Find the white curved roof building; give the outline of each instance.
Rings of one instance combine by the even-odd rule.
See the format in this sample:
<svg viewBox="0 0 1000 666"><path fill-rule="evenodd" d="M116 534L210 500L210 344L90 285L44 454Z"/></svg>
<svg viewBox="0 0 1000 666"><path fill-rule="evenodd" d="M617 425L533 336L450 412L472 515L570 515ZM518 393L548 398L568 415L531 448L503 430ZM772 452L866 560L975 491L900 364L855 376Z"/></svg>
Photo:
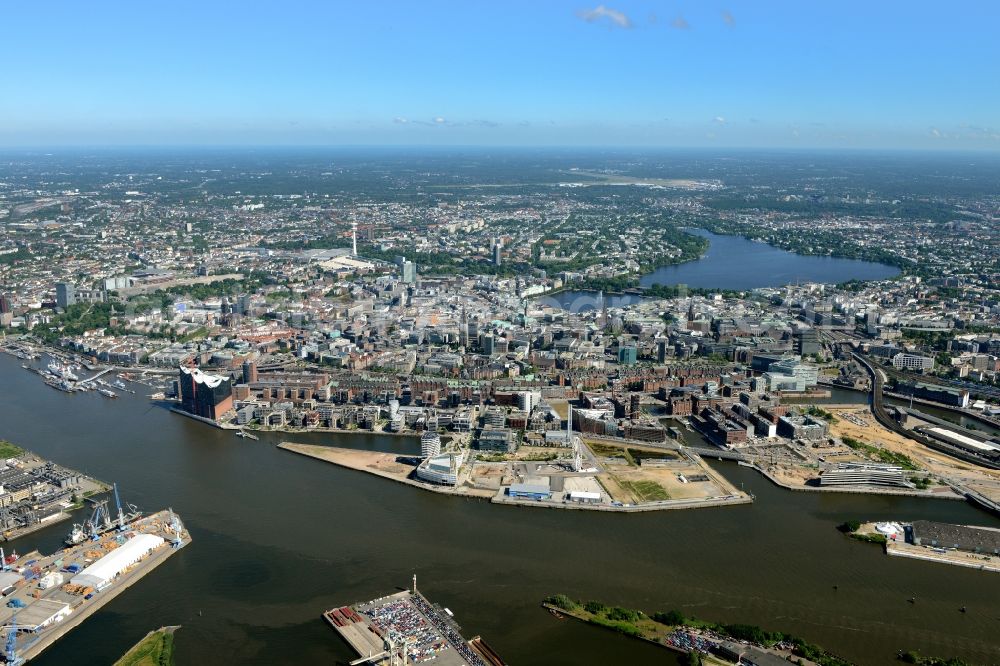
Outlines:
<svg viewBox="0 0 1000 666"><path fill-rule="evenodd" d="M447 453L430 457L423 461L416 469L416 475L419 479L445 485L457 485L459 469L463 461L463 455L459 453Z"/></svg>
<svg viewBox="0 0 1000 666"><path fill-rule="evenodd" d="M117 576L129 567L143 559L154 550L165 543L164 538L151 534L140 534L128 540L124 544L105 555L75 575L70 582L75 585L90 586L99 590L106 586Z"/></svg>
<svg viewBox="0 0 1000 666"><path fill-rule="evenodd" d="M203 372L200 368L181 366L180 371L185 374L191 375L194 381L199 384L203 384L211 388L217 388L226 378L222 376Z"/></svg>

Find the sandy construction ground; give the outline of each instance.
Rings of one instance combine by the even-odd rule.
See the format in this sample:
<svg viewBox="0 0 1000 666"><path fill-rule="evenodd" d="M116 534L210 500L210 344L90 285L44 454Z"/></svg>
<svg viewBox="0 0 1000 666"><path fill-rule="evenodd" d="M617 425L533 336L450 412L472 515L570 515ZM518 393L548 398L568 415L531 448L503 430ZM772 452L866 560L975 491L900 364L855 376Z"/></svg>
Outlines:
<svg viewBox="0 0 1000 666"><path fill-rule="evenodd" d="M697 499L743 494L730 483L699 459L693 461L685 457L678 457L676 453L654 448L638 446L626 446L630 453L636 455L652 453L669 461L662 465L637 465L629 462L623 450L620 455L614 451L620 448L601 441L597 446L602 453L599 457L607 472L598 475L599 480L614 501L630 504L641 503L644 489L657 492L656 486L671 499ZM683 475L689 481L685 482L679 478Z"/></svg>
<svg viewBox="0 0 1000 666"><path fill-rule="evenodd" d="M847 436L874 445L879 445L889 450L907 455L920 467L935 475L961 482L995 500L1000 500L1000 470L991 470L952 458L886 429L876 422L867 407L833 405L823 407L833 414L836 420L831 426L831 435L838 437ZM858 420L862 425L858 425L854 420Z"/></svg>
<svg viewBox="0 0 1000 666"><path fill-rule="evenodd" d="M277 447L290 451L335 464L347 468L365 472L435 492L488 498L494 494L491 490L470 487L463 482L455 487L445 486L428 483L409 477L415 467L397 462L398 454L364 451L334 447L283 442Z"/></svg>

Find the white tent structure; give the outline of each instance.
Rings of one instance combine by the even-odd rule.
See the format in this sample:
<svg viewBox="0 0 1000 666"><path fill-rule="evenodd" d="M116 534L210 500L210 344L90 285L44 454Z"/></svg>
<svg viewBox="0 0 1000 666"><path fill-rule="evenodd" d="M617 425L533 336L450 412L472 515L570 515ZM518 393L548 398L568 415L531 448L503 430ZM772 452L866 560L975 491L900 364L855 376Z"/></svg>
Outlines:
<svg viewBox="0 0 1000 666"><path fill-rule="evenodd" d="M76 585L89 586L99 590L107 586L112 580L126 569L144 558L154 550L166 542L163 538L155 535L147 534L140 534L127 541L122 545L96 561L75 575L70 582Z"/></svg>

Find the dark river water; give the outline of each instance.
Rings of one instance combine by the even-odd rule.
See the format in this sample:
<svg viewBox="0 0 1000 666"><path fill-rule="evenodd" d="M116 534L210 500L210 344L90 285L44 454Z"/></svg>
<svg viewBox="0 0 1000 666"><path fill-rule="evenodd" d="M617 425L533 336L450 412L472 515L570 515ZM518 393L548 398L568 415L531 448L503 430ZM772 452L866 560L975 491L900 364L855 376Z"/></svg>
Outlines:
<svg viewBox="0 0 1000 666"><path fill-rule="evenodd" d="M355 656L320 618L320 612L335 605L370 599L407 585L414 572L426 596L452 609L468 636L480 634L512 664L566 664L673 663L666 651L568 620L557 620L538 607L543 596L558 593L653 611L674 608L709 620L753 623L802 636L861 664L888 664L898 649L917 649L926 654L963 657L975 663L1000 663L1000 576L962 568L888 557L877 547L846 539L834 527L847 519L929 519L1000 527L1000 521L962 502L800 493L779 490L751 470L720 462L720 471L758 497L751 506L621 516L493 505L432 494L274 449L278 435L248 442L152 405L142 392L111 401L94 394L67 395L49 388L11 357L0 355L4 392L0 407L0 435L55 461L118 484L124 497L149 512L172 505L189 527L194 541L34 661L40 666L111 663L150 629L169 624L183 625L176 638L178 664L344 664ZM402 452L417 451L413 440L377 436L315 435L284 438ZM64 522L13 542L18 550L54 551L71 525Z"/></svg>

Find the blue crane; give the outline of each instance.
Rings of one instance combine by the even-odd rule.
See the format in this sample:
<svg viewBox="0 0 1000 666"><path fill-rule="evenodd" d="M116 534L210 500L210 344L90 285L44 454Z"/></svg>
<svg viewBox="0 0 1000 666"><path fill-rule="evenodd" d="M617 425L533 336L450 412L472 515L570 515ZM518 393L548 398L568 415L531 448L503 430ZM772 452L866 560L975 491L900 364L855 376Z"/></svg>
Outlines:
<svg viewBox="0 0 1000 666"><path fill-rule="evenodd" d="M5 654L6 666L19 666L25 663L25 660L17 655L16 648L17 632L16 617L17 611L15 607L15 611L11 619L11 624L5 642Z"/></svg>
<svg viewBox="0 0 1000 666"><path fill-rule="evenodd" d="M118 529L121 531L125 529L125 517L122 508L117 487L117 483L113 484L115 503L116 501Z"/></svg>

